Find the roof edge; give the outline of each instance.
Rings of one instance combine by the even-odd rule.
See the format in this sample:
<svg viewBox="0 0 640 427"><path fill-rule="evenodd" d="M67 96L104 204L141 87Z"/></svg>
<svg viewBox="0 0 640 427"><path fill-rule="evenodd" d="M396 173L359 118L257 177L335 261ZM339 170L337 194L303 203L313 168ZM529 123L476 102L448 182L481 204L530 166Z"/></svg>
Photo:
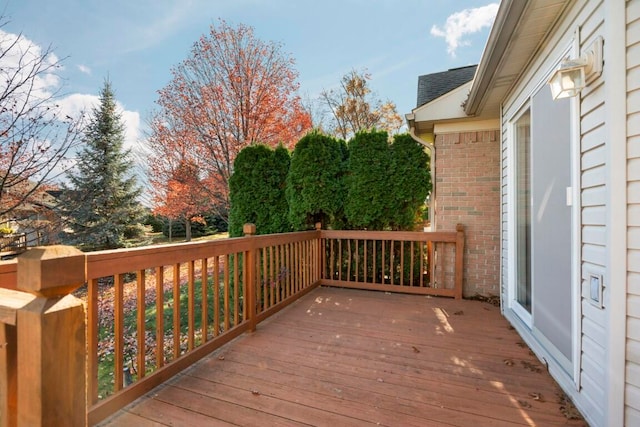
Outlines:
<svg viewBox="0 0 640 427"><path fill-rule="evenodd" d="M498 64L502 58L518 23L523 13L527 6L527 2L519 0L502 0L479 64L474 77L470 93L466 104L464 108L466 114L470 116L475 116L478 112L486 91L492 79Z"/></svg>

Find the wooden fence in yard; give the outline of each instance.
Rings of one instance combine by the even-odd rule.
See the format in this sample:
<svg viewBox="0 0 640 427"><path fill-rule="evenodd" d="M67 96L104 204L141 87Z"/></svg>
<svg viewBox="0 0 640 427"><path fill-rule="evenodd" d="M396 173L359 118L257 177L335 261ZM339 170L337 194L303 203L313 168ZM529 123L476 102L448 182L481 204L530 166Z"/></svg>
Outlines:
<svg viewBox="0 0 640 427"><path fill-rule="evenodd" d="M381 232L320 230L272 235L255 235L255 227L248 223L242 238L97 252L84 254L72 248L56 246L31 249L11 263L0 263L0 426L18 425L95 424L242 333L255 330L257 324L319 285L456 297L462 297L462 282L464 231L460 225L455 232ZM87 401L86 408L77 403Z"/></svg>

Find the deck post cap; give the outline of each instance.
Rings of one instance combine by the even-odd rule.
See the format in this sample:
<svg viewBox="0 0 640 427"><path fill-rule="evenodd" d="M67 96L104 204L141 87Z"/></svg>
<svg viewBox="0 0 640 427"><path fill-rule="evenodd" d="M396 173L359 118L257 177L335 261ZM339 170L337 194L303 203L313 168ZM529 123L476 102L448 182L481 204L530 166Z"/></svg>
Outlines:
<svg viewBox="0 0 640 427"><path fill-rule="evenodd" d="M85 266L86 255L75 247L60 245L53 246L39 247L32 248L17 257L17 288L22 291L46 297L64 296L86 283Z"/></svg>

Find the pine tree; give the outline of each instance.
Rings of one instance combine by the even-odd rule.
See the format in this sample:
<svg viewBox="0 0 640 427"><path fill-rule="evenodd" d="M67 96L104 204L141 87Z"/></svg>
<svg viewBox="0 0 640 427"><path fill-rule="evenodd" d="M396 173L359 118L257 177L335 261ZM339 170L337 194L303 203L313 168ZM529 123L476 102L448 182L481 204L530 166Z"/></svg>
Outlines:
<svg viewBox="0 0 640 427"><path fill-rule="evenodd" d="M93 109L83 140L84 146L78 155L76 170L67 174L70 185L65 190L65 202L63 206L73 231L70 242L87 249L110 249L124 246L125 235L138 227L143 211L137 199L141 192L135 176L131 173L133 166L129 150L124 150L124 125L116 107L116 102L110 81L106 80L100 94L100 105Z"/></svg>

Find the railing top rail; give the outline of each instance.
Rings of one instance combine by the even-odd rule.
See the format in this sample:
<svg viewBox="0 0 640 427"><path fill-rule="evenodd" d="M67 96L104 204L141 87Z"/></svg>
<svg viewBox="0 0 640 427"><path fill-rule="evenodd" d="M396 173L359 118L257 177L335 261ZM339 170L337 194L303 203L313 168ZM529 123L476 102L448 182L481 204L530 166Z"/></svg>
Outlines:
<svg viewBox="0 0 640 427"><path fill-rule="evenodd" d="M255 244L258 248L290 243L294 243L308 240L319 237L318 231L303 231L301 232L295 232L275 234L258 235L252 236L255 240Z"/></svg>
<svg viewBox="0 0 640 427"><path fill-rule="evenodd" d="M15 258L10 260L0 261L0 288L16 289L17 260Z"/></svg>
<svg viewBox="0 0 640 427"><path fill-rule="evenodd" d="M91 252L87 253L87 279L91 279L130 272L165 265L187 262L192 260L243 252L256 247L263 247L309 240L317 231L292 233L264 235L248 237L227 238L210 241L191 242L151 246L127 249L120 249Z"/></svg>
<svg viewBox="0 0 640 427"><path fill-rule="evenodd" d="M349 230L321 230L321 238L346 239L379 240L412 241L426 241L449 242L455 242L457 233L455 231L449 232L445 232L441 231L437 232L403 231L371 231Z"/></svg>
<svg viewBox="0 0 640 427"><path fill-rule="evenodd" d="M162 265L168 265L185 262L192 260L248 250L250 243L246 238L231 238L212 241L190 242L175 244L159 245L127 249L120 249L91 252L87 253L87 279L91 279L156 267Z"/></svg>
<svg viewBox="0 0 640 427"><path fill-rule="evenodd" d="M0 323L12 325L16 324L17 311L23 308L36 298L36 296L28 293L15 290L4 289L0 288Z"/></svg>

